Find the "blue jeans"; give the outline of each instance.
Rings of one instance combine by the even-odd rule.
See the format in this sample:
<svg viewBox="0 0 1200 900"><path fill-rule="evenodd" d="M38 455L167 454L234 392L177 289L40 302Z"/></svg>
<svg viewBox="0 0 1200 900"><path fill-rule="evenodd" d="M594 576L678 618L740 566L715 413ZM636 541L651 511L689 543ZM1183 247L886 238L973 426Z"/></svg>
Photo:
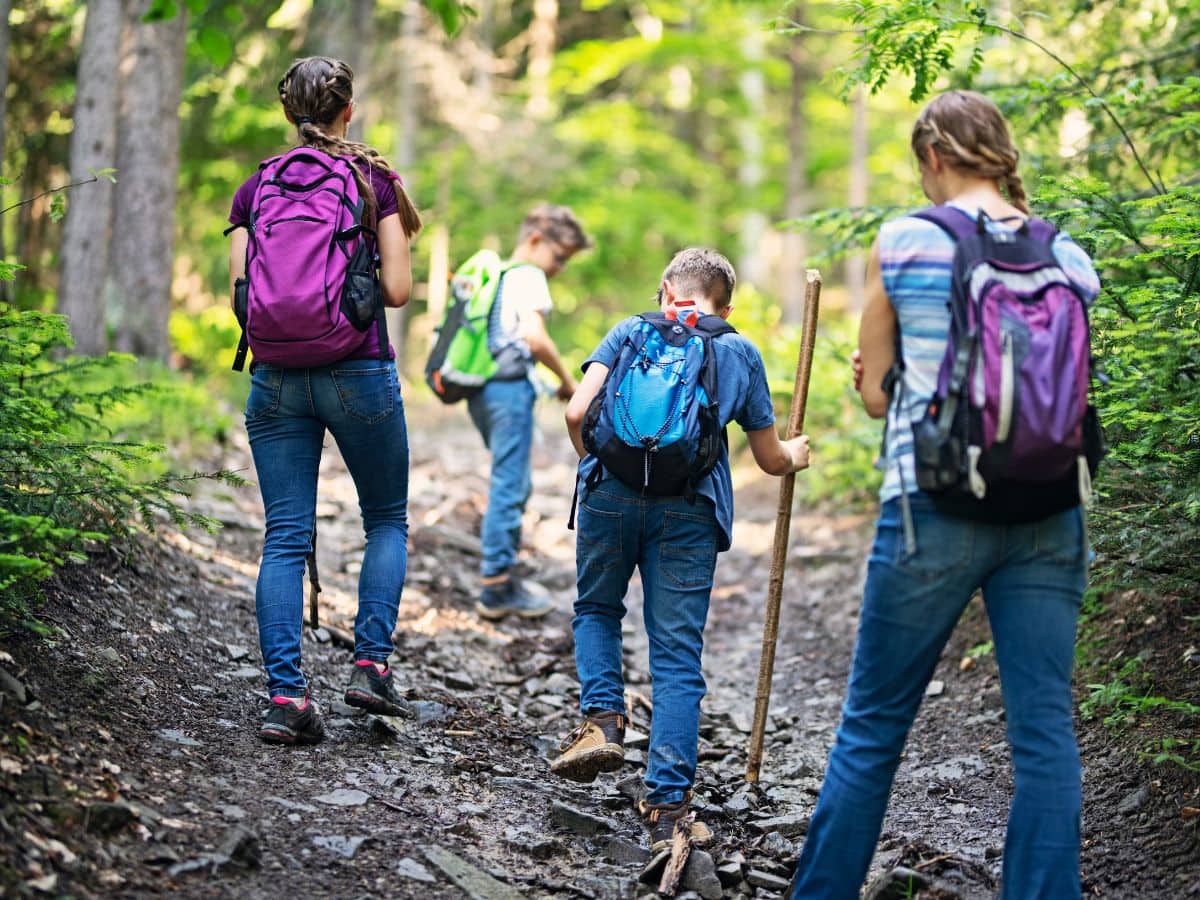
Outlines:
<svg viewBox="0 0 1200 900"><path fill-rule="evenodd" d="M858 637L842 718L793 884L792 898L858 898L879 835L895 770L908 732L940 654L974 590L981 587L994 641L1016 779L1004 850L1001 897L1005 900L1067 900L1080 897L1079 856L1081 799L1081 770L1072 721L1071 677L1077 616L1085 583L1085 534L1081 509L1075 508L1031 524L989 525L940 515L925 496L911 495L918 552L905 555L899 499L883 504L869 563Z"/></svg>
<svg viewBox="0 0 1200 900"><path fill-rule="evenodd" d="M647 801L654 804L679 802L693 785L696 770L700 703L707 690L700 666L703 640L717 553L718 527L712 503L701 497L692 505L682 499L645 497L616 480L606 479L581 498L577 513L577 598L573 622L576 664L581 686L581 707L585 714L601 711L625 712L620 625L625 612L624 599L635 565L640 571L643 588L643 616L648 637L653 708L646 776Z"/></svg>
<svg viewBox="0 0 1200 900"><path fill-rule="evenodd" d="M409 457L404 409L394 363L368 359L344 361L317 369L284 369L257 364L246 406L246 424L266 516L266 534L256 590L256 608L261 649L271 696L304 696L308 688L301 667L301 636L304 608L303 569L315 526L318 471L327 428L337 442L357 490L367 544L359 578L354 657L385 663L393 648L392 640L407 563L407 508Z"/></svg>
<svg viewBox="0 0 1200 900"><path fill-rule="evenodd" d="M468 401L469 414L492 456L488 504L481 528L482 559L481 574L485 577L501 574L515 564L520 545L522 516L532 488L530 455L533 436L533 411L536 394L533 384L527 379L489 381L481 391Z"/></svg>

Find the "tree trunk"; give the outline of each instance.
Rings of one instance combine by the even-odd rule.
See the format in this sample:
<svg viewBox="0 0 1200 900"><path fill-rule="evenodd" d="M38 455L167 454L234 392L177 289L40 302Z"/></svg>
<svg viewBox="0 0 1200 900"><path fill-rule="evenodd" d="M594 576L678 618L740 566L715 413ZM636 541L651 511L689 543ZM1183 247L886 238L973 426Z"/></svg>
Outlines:
<svg viewBox="0 0 1200 900"><path fill-rule="evenodd" d="M77 354L102 355L107 349L103 286L107 280L114 194L114 185L104 180L79 188L68 198L62 245L58 311L68 316ZM93 0L88 5L77 76L71 140L69 175L72 182L87 178L92 171L115 167L118 100L121 87L117 64L122 30L122 0Z"/></svg>
<svg viewBox="0 0 1200 900"><path fill-rule="evenodd" d="M417 57L415 45L418 41L422 12L420 0L406 0L402 10L401 34L394 56L398 63L395 77L396 104L394 114L396 129L396 142L394 152L394 166L404 181L406 190L416 203L415 185L412 179L416 161L416 137L418 128L417 87L412 62ZM386 314L390 338L396 353L396 364L399 371L404 371L409 347L410 304L398 309L389 309Z"/></svg>
<svg viewBox="0 0 1200 900"><path fill-rule="evenodd" d="M529 58L527 76L529 84L529 97L526 108L528 115L536 119L546 119L552 115L553 109L550 97L549 83L557 40L558 0L534 0L533 7L534 17L529 30Z"/></svg>
<svg viewBox="0 0 1200 900"><path fill-rule="evenodd" d="M354 92L356 97L369 98L368 88L373 30L374 0L314 0L305 37L305 52L315 55L328 55L346 62L354 72ZM367 118L365 109L359 106L346 134L351 140L362 141Z"/></svg>
<svg viewBox="0 0 1200 900"><path fill-rule="evenodd" d="M853 209L863 208L868 202L869 178L868 161L869 143L867 97L865 90L860 86L856 92L853 103L853 120L851 136L851 154L848 205ZM866 257L862 252L855 252L848 256L846 262L846 277L849 300L849 312L854 313L861 311L865 303Z"/></svg>
<svg viewBox="0 0 1200 900"><path fill-rule="evenodd" d="M9 18L11 10L11 0L0 0L0 174L8 175L6 163L6 142L7 136L6 127L6 95L8 80L8 54L10 37ZM0 280L0 301L9 302L11 298L9 282ZM6 250L3 217L0 214L0 259L4 259ZM0 209L4 206L4 190L0 187Z"/></svg>
<svg viewBox="0 0 1200 900"><path fill-rule="evenodd" d="M736 127L741 155L738 173L740 200L745 211L742 217L738 273L740 282L762 287L766 274L763 262L763 239L767 226L767 217L759 206L759 195L764 173L763 164L764 144L760 126L766 114L766 86L763 65L765 57L764 38L760 18L756 12L749 12L745 24L746 31L740 43L744 67L739 84L746 112Z"/></svg>
<svg viewBox="0 0 1200 900"><path fill-rule="evenodd" d="M807 124L804 106L808 77L802 34L796 34L790 38L789 61L791 78L789 104L788 131L788 160L786 174L785 218L792 221L808 212L808 155ZM781 292L784 322L794 325L802 321L806 281L804 275L807 264L807 241L803 230L792 228L785 233L783 242L782 279ZM794 12L795 21L802 21L803 5L798 4Z"/></svg>
<svg viewBox="0 0 1200 900"><path fill-rule="evenodd" d="M119 170L109 268L116 316L115 349L144 357L167 359L169 349L168 324L170 310L179 154L179 111L186 30L185 10L162 22L141 22L151 0L128 0L120 66L124 76L118 124L117 166Z"/></svg>

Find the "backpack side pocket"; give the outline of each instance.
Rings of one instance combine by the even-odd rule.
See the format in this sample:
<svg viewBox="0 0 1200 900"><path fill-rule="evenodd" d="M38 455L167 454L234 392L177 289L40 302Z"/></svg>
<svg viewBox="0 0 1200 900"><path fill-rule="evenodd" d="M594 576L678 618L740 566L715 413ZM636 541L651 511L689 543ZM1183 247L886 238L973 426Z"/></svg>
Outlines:
<svg viewBox="0 0 1200 900"><path fill-rule="evenodd" d="M340 310L348 322L358 331L364 332L375 322L377 311L382 301L372 255L367 248L365 242L360 242L348 265L340 301Z"/></svg>

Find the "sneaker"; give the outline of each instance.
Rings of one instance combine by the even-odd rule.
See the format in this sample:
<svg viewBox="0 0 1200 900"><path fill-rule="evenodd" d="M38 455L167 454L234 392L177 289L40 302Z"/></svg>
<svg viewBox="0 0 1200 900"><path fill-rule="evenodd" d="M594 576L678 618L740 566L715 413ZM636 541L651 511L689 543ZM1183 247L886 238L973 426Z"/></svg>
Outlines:
<svg viewBox="0 0 1200 900"><path fill-rule="evenodd" d="M570 780L585 783L593 782L599 772L609 772L619 770L624 762L623 744L626 721L625 715L610 711L602 711L590 715L562 741L559 747L560 754L550 767L551 773Z"/></svg>
<svg viewBox="0 0 1200 900"><path fill-rule="evenodd" d="M510 576L504 580L483 586L476 608L479 615L488 620L500 620L512 613L523 618L537 618L545 615L552 609L552 604L548 596L532 592L514 577Z"/></svg>
<svg viewBox="0 0 1200 900"><path fill-rule="evenodd" d="M306 695L301 703L294 702L297 698L276 696L272 698L271 705L265 720L259 730L259 737L263 742L289 745L298 744L316 744L324 738L324 727L316 704Z"/></svg>
<svg viewBox="0 0 1200 900"><path fill-rule="evenodd" d="M676 828L689 827L692 841L697 844L704 844L711 840L713 832L703 823L695 820L693 815L689 813L689 799L685 799L673 804L650 804L643 800L638 805L639 812L649 832L652 855L670 848Z"/></svg>
<svg viewBox="0 0 1200 900"><path fill-rule="evenodd" d="M415 713L411 706L396 693L393 686L393 679L390 667L381 673L374 662L367 660L357 660L347 688L344 695L344 700L348 705L361 708L378 715L412 717Z"/></svg>

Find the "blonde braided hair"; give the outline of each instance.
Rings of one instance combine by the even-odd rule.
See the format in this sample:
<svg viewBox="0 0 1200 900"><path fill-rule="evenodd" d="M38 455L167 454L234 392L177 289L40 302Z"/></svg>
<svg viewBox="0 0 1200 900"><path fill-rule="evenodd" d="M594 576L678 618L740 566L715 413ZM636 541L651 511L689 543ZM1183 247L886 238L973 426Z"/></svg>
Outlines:
<svg viewBox="0 0 1200 900"><path fill-rule="evenodd" d="M1013 143L1006 120L993 101L974 91L951 90L937 97L922 110L912 130L911 147L918 160L925 161L927 148L932 147L947 164L959 170L996 181L1014 207L1028 214L1029 208L1025 190L1017 170L1020 155Z"/></svg>
<svg viewBox="0 0 1200 900"><path fill-rule="evenodd" d="M280 101L289 119L296 124L301 144L335 156L349 157L358 162L352 166L359 191L365 202L365 221L372 227L376 226L377 200L369 178L364 174L372 168L391 173L391 166L375 149L363 143L348 140L329 133L328 129L353 100L353 72L345 62L328 57L315 56L295 60L278 83ZM421 228L420 216L401 184L396 181L395 186L401 224L406 236L413 237Z"/></svg>

